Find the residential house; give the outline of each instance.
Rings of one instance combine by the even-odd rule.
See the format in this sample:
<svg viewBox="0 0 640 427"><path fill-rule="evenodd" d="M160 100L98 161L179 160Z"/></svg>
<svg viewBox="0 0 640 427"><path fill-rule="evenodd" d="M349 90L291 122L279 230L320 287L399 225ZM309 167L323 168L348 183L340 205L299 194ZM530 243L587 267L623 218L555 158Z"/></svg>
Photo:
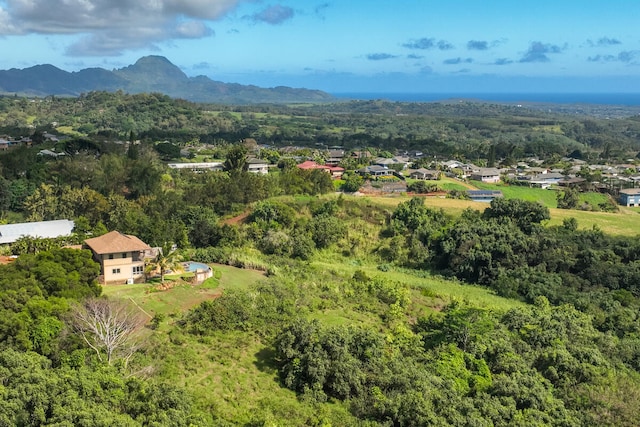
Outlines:
<svg viewBox="0 0 640 427"><path fill-rule="evenodd" d="M54 238L71 235L75 226L73 221L64 219L65 220L58 220L0 225L0 244L10 244L16 241L22 237L43 238Z"/></svg>
<svg viewBox="0 0 640 427"><path fill-rule="evenodd" d="M329 168L329 166L321 165L314 161L308 160L296 165L299 169L307 170L310 169L321 169L325 170Z"/></svg>
<svg viewBox="0 0 640 427"><path fill-rule="evenodd" d="M481 168L480 170L472 172L470 176L471 180L479 181L487 183L496 183L500 182L500 173L498 169L492 168Z"/></svg>
<svg viewBox="0 0 640 427"><path fill-rule="evenodd" d="M555 172L548 172L550 173L545 173L531 177L530 182L530 187L549 188L553 184L557 184L566 177L563 174Z"/></svg>
<svg viewBox="0 0 640 427"><path fill-rule="evenodd" d="M575 177L568 177L563 179L558 182L558 186L574 188L587 186L589 184L585 178Z"/></svg>
<svg viewBox="0 0 640 427"><path fill-rule="evenodd" d="M376 165L370 165L372 166L367 166L358 170L357 173L363 176L369 176L373 177L388 176L393 174L393 171L388 169L382 166Z"/></svg>
<svg viewBox="0 0 640 427"><path fill-rule="evenodd" d="M333 166L337 166L342 160L344 158L345 152L344 150L329 150L325 164Z"/></svg>
<svg viewBox="0 0 640 427"><path fill-rule="evenodd" d="M450 161L443 162L442 165L445 168L449 170L455 169L456 168L460 168L464 163L461 162L456 160L448 160Z"/></svg>
<svg viewBox="0 0 640 427"><path fill-rule="evenodd" d="M409 164L411 163L409 159L405 157L399 157L388 158L377 158L372 164L390 168L401 170L407 169Z"/></svg>
<svg viewBox="0 0 640 427"><path fill-rule="evenodd" d="M169 163L167 167L174 169L186 169L197 172L208 171L223 171L223 163L219 162L192 162L190 163Z"/></svg>
<svg viewBox="0 0 640 427"><path fill-rule="evenodd" d="M52 142L59 142L59 138L56 135L46 132L43 134L43 138L47 141Z"/></svg>
<svg viewBox="0 0 640 427"><path fill-rule="evenodd" d="M360 159L368 159L372 157L371 153L369 151L363 150L356 150L351 153L351 158Z"/></svg>
<svg viewBox="0 0 640 427"><path fill-rule="evenodd" d="M47 156L55 158L67 155L63 152L59 153L46 149L42 149L44 150L40 150L37 154L39 156Z"/></svg>
<svg viewBox="0 0 640 427"><path fill-rule="evenodd" d="M420 169L414 170L410 172L410 178L414 179L423 180L436 180L440 179L440 172L436 170L432 170L421 168Z"/></svg>
<svg viewBox="0 0 640 427"><path fill-rule="evenodd" d="M629 206L631 207L636 206L640 206L640 188L630 188L626 189L621 189L619 192L619 203L624 206Z"/></svg>
<svg viewBox="0 0 640 427"><path fill-rule="evenodd" d="M262 174L268 174L268 169L269 165L267 161L260 159L252 158L254 159L248 159L247 162L248 168L248 172Z"/></svg>
<svg viewBox="0 0 640 427"><path fill-rule="evenodd" d="M321 165L313 161L308 160L304 162L297 165L298 168L303 170L314 169L319 169L331 174L332 178L337 179L341 178L345 171L345 169L337 166Z"/></svg>
<svg viewBox="0 0 640 427"><path fill-rule="evenodd" d="M333 166L329 167L329 173L331 173L332 178L336 179L340 179L344 175L345 169L339 166Z"/></svg>
<svg viewBox="0 0 640 427"><path fill-rule="evenodd" d="M133 283L137 281L141 281L145 279L145 259L152 249L151 247L135 236L121 233L117 231L112 231L104 235L98 237L85 240L84 245L93 252L94 258L101 265L102 282L106 284L113 283Z"/></svg>

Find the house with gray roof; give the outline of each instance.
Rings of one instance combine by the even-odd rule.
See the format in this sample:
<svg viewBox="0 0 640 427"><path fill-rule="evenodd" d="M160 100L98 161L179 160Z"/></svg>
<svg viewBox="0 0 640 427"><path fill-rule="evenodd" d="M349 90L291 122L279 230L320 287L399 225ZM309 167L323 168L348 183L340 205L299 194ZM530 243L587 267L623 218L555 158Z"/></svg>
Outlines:
<svg viewBox="0 0 640 427"><path fill-rule="evenodd" d="M619 192L619 204L632 207L635 206L640 206L640 188L630 188L626 189L621 189Z"/></svg>
<svg viewBox="0 0 640 427"><path fill-rule="evenodd" d="M493 168L482 168L477 171L472 172L469 179L488 183L496 183L500 181L500 170Z"/></svg>

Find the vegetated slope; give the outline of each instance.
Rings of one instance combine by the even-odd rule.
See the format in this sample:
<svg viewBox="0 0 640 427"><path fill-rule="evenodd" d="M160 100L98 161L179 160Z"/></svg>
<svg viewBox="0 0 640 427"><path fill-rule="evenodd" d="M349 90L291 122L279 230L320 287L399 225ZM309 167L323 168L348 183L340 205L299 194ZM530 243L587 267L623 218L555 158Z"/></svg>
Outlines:
<svg viewBox="0 0 640 427"><path fill-rule="evenodd" d="M507 165L528 157L536 157L547 161L549 167L563 167L560 160L566 156L591 162L626 162L640 151L640 122L633 118L605 120L546 113L501 105L461 103L453 105L434 103L357 102L290 106L278 105L229 106L190 103L155 93L128 95L122 92L90 92L73 99L50 98L29 102L11 97L0 98L0 117L7 117L5 131L23 135L34 132L33 123L51 132L51 124L87 135L117 135L127 140L132 132L137 136L180 143L196 140L206 143L236 141L251 137L258 143L277 147L297 145L315 148L337 146L347 149L375 148L383 156L412 150L422 152L425 159L449 159L463 155L468 162L485 163L490 153ZM179 80L180 70L166 71ZM144 80L140 84L155 85L155 80ZM171 68L163 62L157 69Z"/></svg>
<svg viewBox="0 0 640 427"><path fill-rule="evenodd" d="M258 203L239 231L249 238L222 247L194 250L192 258L264 266L269 269L269 277L255 284L225 289L221 296L165 323L154 336L154 363L161 368L165 379L191 385L200 405L214 405L213 413L223 421L238 423L274 422L301 425L324 423L347 425L395 423L401 425L465 425L471 420L509 425L543 420L545 425L633 425L639 412L634 400L640 393L640 380L634 347L639 335L633 320L638 302L633 276L639 252L633 239L609 237L595 230L577 231L570 222L546 230L536 225L549 216L543 206L513 199L490 205L485 212L466 211L458 218L423 205L423 199L408 200L391 209L372 200L340 197L320 200L281 198ZM465 284L479 281L504 297L495 296L488 289ZM594 265L585 271L579 268L588 256ZM602 409L615 403L616 413ZM600 281L603 272L610 277L607 282ZM307 243L316 249L305 251ZM579 291L590 286L589 294Z"/></svg>

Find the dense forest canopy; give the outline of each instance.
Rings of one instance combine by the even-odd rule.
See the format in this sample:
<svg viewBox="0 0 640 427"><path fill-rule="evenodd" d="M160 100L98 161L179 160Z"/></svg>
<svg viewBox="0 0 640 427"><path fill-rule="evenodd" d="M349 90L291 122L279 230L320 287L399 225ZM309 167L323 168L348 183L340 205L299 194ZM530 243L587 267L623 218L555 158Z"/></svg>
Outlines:
<svg viewBox="0 0 640 427"><path fill-rule="evenodd" d="M128 95L123 93L92 92L76 98L57 98L33 99L0 97L1 132L14 136L32 135L36 131L56 131L77 136L106 137L128 141L133 134L138 139L167 140L176 144L236 142L246 138L253 138L259 143L277 146L298 145L317 147L341 146L345 148L374 147L386 150L421 150L432 156L463 156L469 159L486 158L491 145L495 145L498 158L530 156L565 156L575 152L595 160L604 152L607 158L635 157L640 149L640 121L636 115L612 119L557 114L530 108L470 102L442 103L406 103L382 101L353 101L334 104L278 106L274 105L234 107L219 105L201 105L173 99L161 94Z"/></svg>

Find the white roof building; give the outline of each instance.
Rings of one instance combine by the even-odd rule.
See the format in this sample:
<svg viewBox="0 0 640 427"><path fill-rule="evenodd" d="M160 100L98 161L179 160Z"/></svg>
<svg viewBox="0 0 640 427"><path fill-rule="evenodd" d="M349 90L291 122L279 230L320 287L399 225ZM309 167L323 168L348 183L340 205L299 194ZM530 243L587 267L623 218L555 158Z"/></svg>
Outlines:
<svg viewBox="0 0 640 427"><path fill-rule="evenodd" d="M0 244L10 244L25 236L37 238L54 238L62 236L67 236L71 235L75 225L73 221L69 220L54 220L50 221L45 221L25 223L10 224L0 225Z"/></svg>

